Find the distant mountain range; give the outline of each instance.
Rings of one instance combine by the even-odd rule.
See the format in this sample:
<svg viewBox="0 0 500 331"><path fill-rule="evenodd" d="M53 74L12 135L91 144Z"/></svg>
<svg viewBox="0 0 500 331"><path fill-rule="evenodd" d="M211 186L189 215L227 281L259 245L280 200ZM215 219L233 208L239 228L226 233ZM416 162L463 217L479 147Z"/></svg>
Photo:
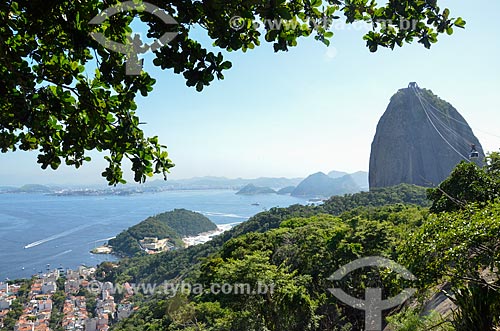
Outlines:
<svg viewBox="0 0 500 331"><path fill-rule="evenodd" d="M333 178L321 172L311 175L301 182L291 194L293 196L299 197L320 198L327 198L336 195L343 195L349 193L356 193L361 191L361 189L350 175L346 175L338 178Z"/></svg>
<svg viewBox="0 0 500 331"><path fill-rule="evenodd" d="M342 177L349 174L350 173L344 172L333 170L334 171L330 171L327 175L330 177L335 179L338 178Z"/></svg>
<svg viewBox="0 0 500 331"><path fill-rule="evenodd" d="M82 186L81 188L30 184L20 187L0 186L0 193L39 193L62 196L85 196L126 195L177 190L231 189L247 195L275 193L280 194L289 194L302 197L328 197L333 195L357 192L368 189L368 172L357 172L352 174L336 171L331 171L328 176L323 173L318 173L305 178L283 178L264 177L253 179L215 177L211 176L203 177L197 177L189 179L163 181L159 180L148 182L142 185L130 185L114 187L88 187Z"/></svg>
<svg viewBox="0 0 500 331"><path fill-rule="evenodd" d="M332 171L327 175L321 172L316 173L309 176L303 180L296 186L287 186L282 188L277 191L267 186L257 186L251 183L245 186L236 193L242 195L249 195L270 194L274 193L281 194L289 194L292 196L306 198L327 198L336 195L342 195L351 193L355 193L368 190L368 172L357 172L352 174L336 171Z"/></svg>
<svg viewBox="0 0 500 331"><path fill-rule="evenodd" d="M44 185L34 184L28 184L20 187L6 186L0 186L0 192L19 193L50 193L54 191L54 189Z"/></svg>
<svg viewBox="0 0 500 331"><path fill-rule="evenodd" d="M252 179L245 179L241 178L231 179L224 177L218 177L208 176L206 177L197 177L189 179L173 180L164 181L158 180L150 182L145 184L146 187L156 187L176 189L180 188L187 189L233 189L238 190L249 184L250 184L260 187L268 187L274 189L279 189L288 186L297 186L304 178L287 178L281 177L277 178L269 177L263 177Z"/></svg>
<svg viewBox="0 0 500 331"><path fill-rule="evenodd" d="M363 191L369 191L369 176L368 172L362 171L358 171L349 175L360 188Z"/></svg>

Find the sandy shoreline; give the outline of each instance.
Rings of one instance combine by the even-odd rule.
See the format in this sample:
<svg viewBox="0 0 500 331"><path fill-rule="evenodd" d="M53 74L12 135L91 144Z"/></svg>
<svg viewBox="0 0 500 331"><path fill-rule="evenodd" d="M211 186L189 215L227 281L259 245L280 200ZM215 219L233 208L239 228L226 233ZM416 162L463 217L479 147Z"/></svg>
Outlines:
<svg viewBox="0 0 500 331"><path fill-rule="evenodd" d="M196 236L187 237L183 238L184 247L188 247L205 243L213 239L213 237L217 236L229 230L233 227L241 223L242 222L236 222L227 224L217 225L218 229L213 231L202 233ZM96 247L90 251L92 254L96 254L109 255L114 253L111 247L106 244Z"/></svg>
<svg viewBox="0 0 500 331"><path fill-rule="evenodd" d="M186 247L192 246L205 243L209 241L214 237L221 234L226 231L230 230L230 229L238 224L240 224L240 222L236 222L238 223L233 223L227 224L217 225L218 229L214 231L207 232L199 234L200 235L190 237L186 237L182 239Z"/></svg>

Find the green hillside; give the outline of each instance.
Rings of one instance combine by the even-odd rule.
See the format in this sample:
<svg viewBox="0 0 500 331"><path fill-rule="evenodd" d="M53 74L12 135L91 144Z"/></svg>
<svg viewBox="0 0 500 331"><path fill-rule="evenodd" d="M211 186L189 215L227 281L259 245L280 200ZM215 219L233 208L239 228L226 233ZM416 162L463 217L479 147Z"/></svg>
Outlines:
<svg viewBox="0 0 500 331"><path fill-rule="evenodd" d="M364 313L340 302L327 289L338 286L354 297L363 298L366 288L382 288L385 296L392 297L413 286L418 292L407 304L384 312L384 321L390 321L390 330L454 330L458 331L493 330L500 325L500 271L500 243L498 237L500 230L500 153L492 154L485 169L469 163L461 163L440 187L429 191L430 204L424 197L424 189L407 185L332 198L320 206L292 206L288 208L276 208L257 214L248 221L205 244L182 250L121 261L119 268L100 267L107 272L105 280L116 282L156 283L175 280L200 285L206 290L196 293L183 291L136 297L140 309L130 317L115 325L112 330L191 330L214 331L283 330L304 331L364 330ZM373 268L360 269L339 281L330 281L329 277L342 266L359 258L378 255L399 262L417 277L417 281L409 282L386 270ZM452 298L458 308L444 316L432 312L424 315L431 297L441 292ZM215 284L246 284L255 291L222 293L208 290ZM254 289L268 287L268 291L260 292Z"/></svg>
<svg viewBox="0 0 500 331"><path fill-rule="evenodd" d="M209 219L202 214L184 209L174 209L173 211L160 214L153 217L152 218L170 227L178 234L183 237L197 235L201 233L217 230L217 226Z"/></svg>
<svg viewBox="0 0 500 331"><path fill-rule="evenodd" d="M404 185L393 188L388 188L369 192L365 192L331 198L322 205L318 206L312 206L294 205L287 208L273 208L268 211L259 213L248 220L204 244L192 247L185 250L150 256L135 258L121 262L119 268L109 273L107 280L114 281L130 281L138 283L154 282L158 283L175 278L189 270L197 269L197 263L217 251L227 242L232 239L255 231L260 233L279 228L283 221L293 218L306 218L321 214L327 214L338 216L344 212L365 206L381 206L395 204L411 204L428 206L429 202L426 198L426 189L409 185Z"/></svg>
<svg viewBox="0 0 500 331"><path fill-rule="evenodd" d="M143 251L138 242L146 237L155 237L159 239L169 238L172 244L179 248L183 248L182 237L193 236L205 232L217 230L217 226L207 218L201 214L183 209L175 209L175 210L150 217L122 232L115 238L110 240L108 243L116 254L126 256L143 255Z"/></svg>

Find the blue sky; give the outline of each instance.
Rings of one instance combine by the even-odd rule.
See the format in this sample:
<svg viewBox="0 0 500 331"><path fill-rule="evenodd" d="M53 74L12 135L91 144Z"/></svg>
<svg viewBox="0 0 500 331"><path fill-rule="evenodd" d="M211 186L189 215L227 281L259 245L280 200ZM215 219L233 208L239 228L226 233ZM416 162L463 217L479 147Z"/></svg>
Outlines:
<svg viewBox="0 0 500 331"><path fill-rule="evenodd" d="M362 38L363 32L355 29L334 29L335 35L329 48L311 38L301 40L298 46L287 53L273 53L271 45L265 44L245 54L240 52L227 54L234 67L225 74L226 79L212 84L201 93L185 86L183 77L155 68L147 57L145 67L158 81L149 97L138 100L140 120L149 123L143 127L147 135L158 135L162 143L167 145L171 157L176 165L169 178L175 179L208 175L234 177L248 177L273 176L302 177L318 171L341 170L351 172L368 169L370 148L378 120L385 110L392 95L411 81L431 90L450 103L464 116L487 151L499 150L500 138L484 133L489 132L500 136L500 101L500 54L499 29L496 16L500 10L500 2L496 1L446 1L440 0L441 6L450 8L454 17L463 16L467 22L466 30L456 29L453 36L442 35L437 43L429 51L419 44L406 45L393 51L381 50L375 54L369 52ZM57 172L40 170L36 162L36 153L17 152L0 155L0 185L14 185L26 183L106 183L99 175L106 165L101 156L93 153L93 162L78 170L63 166ZM203 41L203 33L199 30L198 34Z"/></svg>

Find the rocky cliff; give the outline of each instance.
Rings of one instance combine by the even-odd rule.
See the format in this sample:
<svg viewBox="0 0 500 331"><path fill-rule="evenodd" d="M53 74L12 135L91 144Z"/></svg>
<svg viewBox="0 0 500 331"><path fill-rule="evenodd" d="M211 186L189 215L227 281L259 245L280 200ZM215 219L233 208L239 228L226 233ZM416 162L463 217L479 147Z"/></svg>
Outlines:
<svg viewBox="0 0 500 331"><path fill-rule="evenodd" d="M420 89L415 83L411 83L408 88L399 90L391 99L389 106L379 122L372 145L370 161L369 182L371 188L394 186L403 183L425 186L437 185L445 179L459 162L463 160L470 161L482 165L484 157L484 153L478 140L465 120L452 105L433 94L430 90ZM470 160L469 157L473 143L479 153L479 158Z"/></svg>

